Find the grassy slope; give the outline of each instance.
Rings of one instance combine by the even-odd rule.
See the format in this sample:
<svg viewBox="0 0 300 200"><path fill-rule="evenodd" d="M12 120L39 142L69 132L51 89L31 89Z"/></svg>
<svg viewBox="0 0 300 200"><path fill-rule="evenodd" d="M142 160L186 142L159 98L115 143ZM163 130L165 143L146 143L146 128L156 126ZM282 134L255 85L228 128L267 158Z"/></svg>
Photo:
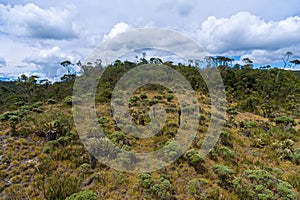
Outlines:
<svg viewBox="0 0 300 200"><path fill-rule="evenodd" d="M39 108L43 110L43 114L28 110L18 124L14 132L6 121L0 122L1 147L0 152L1 157L0 170L0 198L31 199L41 199L57 195L60 199L78 191L90 189L96 193L100 199L135 199L158 198L164 196L166 200L175 197L179 199L202 199L201 194L193 192L190 181L196 178L201 178L208 182L201 187L205 199L240 199L239 195L230 184L223 181L222 177L212 167L218 164L230 167L234 171L226 179L230 180L239 177L245 177L245 170L252 170L263 169L272 174L278 179L286 181L293 185L293 190L295 197L300 195L300 182L299 178L300 166L295 164L280 151L283 142L290 138L294 141L292 149L300 148L299 135L300 137L299 125L295 126L293 131L288 132L284 131L282 126L274 123L274 119L265 118L261 115L239 110L237 114L227 115L227 125L223 130L228 133L226 138L221 138L216 146L209 155L205 157L200 170L194 166L183 156L171 166L152 173L151 176L161 189L161 194L141 186L137 174L119 172L98 163L96 169L90 169L88 165L89 161L89 155L81 143L77 135L72 133L77 131L72 122L71 107L58 98L58 102L53 104L46 104L48 97ZM38 134L37 131L46 131L45 124L59 119L64 130L60 136L68 137L65 141L61 139L53 142L47 142L46 138ZM172 140L173 137L165 133L171 128L167 127L165 132L160 136L146 140L133 142L132 150L137 151L147 150L154 144L163 146L166 141ZM207 96L198 94L202 114L205 118L198 130L198 135L202 138L209 124L210 108ZM104 124L104 128L109 135L113 132L113 120L109 116L109 103L98 103L97 108L99 116L105 116L109 121ZM137 97L143 92L147 93L148 99L152 99L154 95L164 96L168 91L160 91L156 92L145 90L137 93ZM241 123L254 122L249 129L251 133L250 137L245 136L246 128L241 128ZM160 102L167 107L177 103L175 99L168 103L164 97ZM145 105L139 100L133 110L145 109ZM168 121L177 121L177 114L168 113ZM196 150L200 148L201 142L195 142L190 146ZM165 187L159 184L165 179L171 183ZM231 102L230 107L238 104L235 102ZM264 132L264 127L271 129ZM124 145L121 140L118 145ZM18 109L17 106L10 109Z"/></svg>

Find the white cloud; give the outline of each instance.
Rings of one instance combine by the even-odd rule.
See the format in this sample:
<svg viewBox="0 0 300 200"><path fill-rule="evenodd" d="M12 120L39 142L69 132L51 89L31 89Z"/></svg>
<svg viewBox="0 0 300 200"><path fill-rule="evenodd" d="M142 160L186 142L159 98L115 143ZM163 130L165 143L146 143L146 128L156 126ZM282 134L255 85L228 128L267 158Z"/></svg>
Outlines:
<svg viewBox="0 0 300 200"><path fill-rule="evenodd" d="M265 21L259 17L251 14L248 12L240 12L228 18L221 18L217 19L216 17L212 16L202 23L201 29L198 32L199 41L208 51L215 52L222 52L230 50L244 51L256 49L273 50L288 47L293 45L300 44L300 39L299 35L300 31L300 16L289 17L280 21Z"/></svg>
<svg viewBox="0 0 300 200"><path fill-rule="evenodd" d="M0 24L0 30L6 33L12 34L18 36L23 36L36 38L47 39L68 39L76 37L78 36L77 26L74 22L74 15L70 10L66 9L57 9L51 7L47 9L43 9L34 4L30 3L25 5L16 5L12 7L9 5L4 5L0 4L0 17L2 24Z"/></svg>
<svg viewBox="0 0 300 200"><path fill-rule="evenodd" d="M43 50L41 50L40 53L34 55L24 60L27 64L27 65L31 65L35 67L36 68L35 72L37 73L44 74L44 76L52 79L55 78L60 78L63 74L67 73L66 69L65 69L59 64L62 62L66 60L68 60L74 63L79 60L79 56L77 55L67 54L58 47L54 47L49 49Z"/></svg>
<svg viewBox="0 0 300 200"><path fill-rule="evenodd" d="M116 36L121 33L123 33L131 29L131 28L127 23L121 22L117 24L112 28L112 29L109 34L105 34L103 38L105 39L103 40L106 40Z"/></svg>
<svg viewBox="0 0 300 200"><path fill-rule="evenodd" d="M0 58L0 68L5 67L7 65L5 59L1 57Z"/></svg>

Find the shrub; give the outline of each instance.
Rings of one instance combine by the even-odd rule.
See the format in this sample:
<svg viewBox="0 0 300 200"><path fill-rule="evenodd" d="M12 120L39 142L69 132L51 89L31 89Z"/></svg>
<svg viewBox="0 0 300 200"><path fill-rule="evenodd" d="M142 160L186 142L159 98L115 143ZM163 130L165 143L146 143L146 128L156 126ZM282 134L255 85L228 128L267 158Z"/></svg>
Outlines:
<svg viewBox="0 0 300 200"><path fill-rule="evenodd" d="M98 198L98 196L93 192L89 190L85 190L87 191L80 191L82 192L72 194L70 197L66 198L66 200L97 200Z"/></svg>
<svg viewBox="0 0 300 200"><path fill-rule="evenodd" d="M67 96L66 98L65 96L64 103L68 105L72 105L73 97L71 96Z"/></svg>
<svg viewBox="0 0 300 200"><path fill-rule="evenodd" d="M233 182L234 192L242 199L257 199L262 200L266 199L267 200L280 199L291 200L295 198L292 192L292 186L288 183L276 178L275 176L264 170L246 170L241 177L236 178Z"/></svg>
<svg viewBox="0 0 300 200"><path fill-rule="evenodd" d="M106 117L102 117L98 119L98 121L100 124L104 124L108 122L109 121Z"/></svg>
<svg viewBox="0 0 300 200"><path fill-rule="evenodd" d="M34 108L33 107L28 105L24 105L20 107L19 110L26 111L30 111Z"/></svg>
<svg viewBox="0 0 300 200"><path fill-rule="evenodd" d="M149 100L149 105L151 106L158 103L158 100L154 98L155 99Z"/></svg>
<svg viewBox="0 0 300 200"><path fill-rule="evenodd" d="M44 175L38 178L37 181L37 186L40 191L42 191L45 199L64 199L71 195L79 190L81 182L76 176L72 175L67 175L65 174L61 175L59 174L49 177L50 174L44 174Z"/></svg>
<svg viewBox="0 0 300 200"><path fill-rule="evenodd" d="M22 117L22 113L19 111L8 111L0 115L0 121L7 121L12 117Z"/></svg>
<svg viewBox="0 0 300 200"><path fill-rule="evenodd" d="M189 194L190 194L196 199L205 199L205 195L206 195L204 192L205 186L209 184L208 180L200 178L195 178L191 180L188 183L188 188Z"/></svg>
<svg viewBox="0 0 300 200"><path fill-rule="evenodd" d="M52 99L48 99L47 102L47 104L56 104L58 102L56 100Z"/></svg>
<svg viewBox="0 0 300 200"><path fill-rule="evenodd" d="M154 184L154 180L151 175L152 174L146 173L141 173L138 175L138 179L140 187L142 187L144 189L148 189Z"/></svg>
<svg viewBox="0 0 300 200"><path fill-rule="evenodd" d="M108 137L113 143L118 144L119 144L119 142L125 139L125 134L122 132L116 131L112 133L113 134L108 135Z"/></svg>
<svg viewBox="0 0 300 200"><path fill-rule="evenodd" d="M233 115L234 115L239 113L234 109L236 108L230 107L226 110L227 113Z"/></svg>
<svg viewBox="0 0 300 200"><path fill-rule="evenodd" d="M174 96L171 94L167 94L165 97L169 103L172 99L174 99Z"/></svg>
<svg viewBox="0 0 300 200"><path fill-rule="evenodd" d="M220 139L219 139L221 144L225 146L232 147L233 147L233 143L231 142L232 138L231 133L224 131L222 131L220 135Z"/></svg>
<svg viewBox="0 0 300 200"><path fill-rule="evenodd" d="M247 128L251 128L256 126L256 122L254 121L249 121L245 123L245 127Z"/></svg>
<svg viewBox="0 0 300 200"><path fill-rule="evenodd" d="M135 96L131 97L129 101L132 103L133 103L137 102L140 98L138 96Z"/></svg>
<svg viewBox="0 0 300 200"><path fill-rule="evenodd" d="M85 173L87 173L91 167L90 164L86 163L83 163L80 167L82 172Z"/></svg>
<svg viewBox="0 0 300 200"><path fill-rule="evenodd" d="M220 180L219 179L218 184L226 189L230 189L231 185L233 170L230 168L226 166L222 165L214 165L213 167L213 171L219 176Z"/></svg>
<svg viewBox="0 0 300 200"><path fill-rule="evenodd" d="M300 165L300 148L298 148L297 150L296 148L294 155L292 157L293 162L298 165Z"/></svg>
<svg viewBox="0 0 300 200"><path fill-rule="evenodd" d="M45 111L41 108L33 108L32 111L38 113L43 113Z"/></svg>
<svg viewBox="0 0 300 200"><path fill-rule="evenodd" d="M151 191L154 195L153 195L155 199L170 199L171 197L172 190L171 188L171 184L169 180L162 178L159 183L154 184L150 189Z"/></svg>
<svg viewBox="0 0 300 200"><path fill-rule="evenodd" d="M182 148L180 144L174 141L170 142L165 147L164 151L164 155L163 155L165 160L167 161L171 161L179 157L182 153Z"/></svg>
<svg viewBox="0 0 300 200"><path fill-rule="evenodd" d="M145 93L141 93L140 96L141 99L147 99L147 95Z"/></svg>
<svg viewBox="0 0 300 200"><path fill-rule="evenodd" d="M275 118L275 122L278 124L284 124L293 123L291 124L296 125L296 123L294 119L290 117L285 116L282 116Z"/></svg>
<svg viewBox="0 0 300 200"><path fill-rule="evenodd" d="M47 154L52 152L53 150L51 147L47 146L43 148L43 152Z"/></svg>
<svg viewBox="0 0 300 200"><path fill-rule="evenodd" d="M195 169L195 170L199 172L200 171L204 171L205 169L204 165L203 167L204 160L199 153L199 152L194 149L191 149L186 151L184 156L187 161L188 161L189 165L193 166Z"/></svg>
<svg viewBox="0 0 300 200"><path fill-rule="evenodd" d="M220 155L224 160L228 160L234 158L235 152L227 147L221 147L217 149L218 155Z"/></svg>

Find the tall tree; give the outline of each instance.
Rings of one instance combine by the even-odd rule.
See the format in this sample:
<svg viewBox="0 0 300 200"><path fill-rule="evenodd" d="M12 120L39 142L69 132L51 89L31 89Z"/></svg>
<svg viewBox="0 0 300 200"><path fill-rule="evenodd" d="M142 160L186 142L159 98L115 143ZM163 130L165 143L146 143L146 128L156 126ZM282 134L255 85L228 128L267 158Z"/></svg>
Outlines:
<svg viewBox="0 0 300 200"><path fill-rule="evenodd" d="M61 62L61 65L67 70L68 74L66 75L71 75L71 72L73 64L68 60Z"/></svg>
<svg viewBox="0 0 300 200"><path fill-rule="evenodd" d="M285 68L289 65L289 61L290 57L294 54L293 53L288 51L287 53L286 51L286 53L282 58L284 65L283 67Z"/></svg>

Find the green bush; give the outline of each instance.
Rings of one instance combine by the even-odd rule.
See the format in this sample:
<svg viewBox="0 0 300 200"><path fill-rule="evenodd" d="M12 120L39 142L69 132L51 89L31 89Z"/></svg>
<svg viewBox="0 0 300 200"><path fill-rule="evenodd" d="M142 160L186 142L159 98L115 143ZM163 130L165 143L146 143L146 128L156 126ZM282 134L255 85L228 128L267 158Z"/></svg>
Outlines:
<svg viewBox="0 0 300 200"><path fill-rule="evenodd" d="M140 187L144 188L142 189L147 189L152 188L150 187L154 184L154 180L151 175L152 174L146 173L141 173L138 175L138 179Z"/></svg>
<svg viewBox="0 0 300 200"><path fill-rule="evenodd" d="M234 109L236 108L230 107L229 108L228 107L226 111L228 114L235 115L239 113Z"/></svg>
<svg viewBox="0 0 300 200"><path fill-rule="evenodd" d="M72 105L73 97L71 96L67 96L66 98L65 96L64 103L68 105Z"/></svg>
<svg viewBox="0 0 300 200"><path fill-rule="evenodd" d="M300 165L300 148L296 149L293 156L292 157L293 162L298 165Z"/></svg>
<svg viewBox="0 0 300 200"><path fill-rule="evenodd" d="M125 139L125 134L122 132L116 131L112 133L113 134L108 135L108 137L113 143L118 144L119 144L119 142Z"/></svg>
<svg viewBox="0 0 300 200"><path fill-rule="evenodd" d="M66 200L97 200L98 198L98 196L93 192L89 190L85 190L87 191L80 191L82 192L72 194L70 197L66 198Z"/></svg>
<svg viewBox="0 0 300 200"><path fill-rule="evenodd" d="M140 98L138 96L135 96L131 97L129 101L132 103L133 103L137 102Z"/></svg>
<svg viewBox="0 0 300 200"><path fill-rule="evenodd" d="M220 179L219 181L218 179L218 184L226 189L230 189L231 185L232 178L233 173L234 173L232 169L226 166L222 165L214 165L212 169L217 174Z"/></svg>
<svg viewBox="0 0 300 200"><path fill-rule="evenodd" d="M182 148L180 144L174 141L167 143L167 146L165 146L164 153L164 159L167 161L171 161L179 157L182 153Z"/></svg>
<svg viewBox="0 0 300 200"><path fill-rule="evenodd" d="M172 99L174 99L174 96L171 94L167 94L165 97L169 103Z"/></svg>
<svg viewBox="0 0 300 200"><path fill-rule="evenodd" d="M275 176L264 170L246 170L241 177L236 178L233 182L233 187L235 192L239 198L244 199L251 199L268 200L279 199L290 200L295 199L292 190L292 186L288 183L276 178Z"/></svg>
<svg viewBox="0 0 300 200"><path fill-rule="evenodd" d="M222 145L230 147L233 147L232 138L231 133L230 133L226 131L222 131L220 135L220 139L219 140Z"/></svg>
<svg viewBox="0 0 300 200"><path fill-rule="evenodd" d="M145 93L141 93L140 96L141 99L147 99L148 98L146 94Z"/></svg>
<svg viewBox="0 0 300 200"><path fill-rule="evenodd" d="M251 128L256 126L256 122L254 121L249 121L245 123L245 127L247 128Z"/></svg>
<svg viewBox="0 0 300 200"><path fill-rule="evenodd" d="M15 117L22 117L23 113L22 115L22 112L18 111L8 111L0 115L0 121L8 121L10 118Z"/></svg>
<svg viewBox="0 0 300 200"><path fill-rule="evenodd" d="M172 190L171 188L171 184L169 180L162 178L159 183L154 184L150 189L153 194L154 198L157 199L170 199L171 197Z"/></svg>
<svg viewBox="0 0 300 200"><path fill-rule="evenodd" d="M189 149L191 150L187 150L184 155L185 159L188 161L189 165L193 166L195 169L195 170L199 172L200 171L205 171L205 168L203 164L204 164L204 160L199 153L199 152L194 149Z"/></svg>
<svg viewBox="0 0 300 200"><path fill-rule="evenodd" d="M291 124L296 125L296 123L294 119L290 117L285 116L282 116L275 118L275 122L278 124L284 124L293 123Z"/></svg>
<svg viewBox="0 0 300 200"><path fill-rule="evenodd" d="M109 119L105 117L102 117L98 119L98 121L100 124L104 124L108 122L109 120Z"/></svg>
<svg viewBox="0 0 300 200"><path fill-rule="evenodd" d="M225 160L229 160L233 158L234 158L235 152L227 147L221 147L217 149L217 152L219 156L220 156Z"/></svg>
<svg viewBox="0 0 300 200"><path fill-rule="evenodd" d="M190 194L196 199L205 199L206 194L204 192L205 187L209 184L208 180L200 178L194 178L188 182L188 188L189 194Z"/></svg>

